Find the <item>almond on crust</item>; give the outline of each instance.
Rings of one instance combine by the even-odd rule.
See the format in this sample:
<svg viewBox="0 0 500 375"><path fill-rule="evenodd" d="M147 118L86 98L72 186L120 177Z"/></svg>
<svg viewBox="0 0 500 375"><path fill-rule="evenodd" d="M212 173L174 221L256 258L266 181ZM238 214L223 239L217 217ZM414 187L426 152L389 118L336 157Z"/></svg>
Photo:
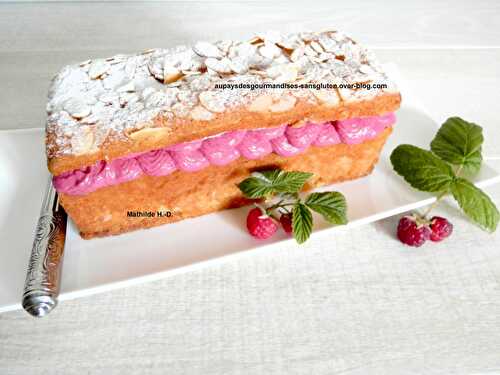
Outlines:
<svg viewBox="0 0 500 375"><path fill-rule="evenodd" d="M193 120L176 120L170 121L160 118L155 120L156 127L142 129L130 134L128 141L111 143L94 153L85 155L58 157L48 159L49 169L53 175L80 168L94 163L99 160L111 160L131 153L147 151L197 139L231 130L261 128L278 126L285 123L291 124L301 121L305 118L319 122L367 116L373 116L394 111L399 108L401 99L400 94L386 94L369 101L349 103L342 102L336 107L312 105L300 100L292 110L280 113L267 111L258 112L247 110L238 111L216 115L215 119L208 122L204 122ZM199 130L194 134L191 129Z"/></svg>
<svg viewBox="0 0 500 375"><path fill-rule="evenodd" d="M353 117L378 115L396 110L400 102L400 94L392 81L385 73L372 52L338 31L322 31L282 35L274 32L262 33L247 41L197 42L193 47L179 46L168 49L157 48L133 55L118 55L104 59L96 59L65 67L55 77L50 88L47 109L46 145L49 171L54 175L90 165L99 160L110 160L131 153L143 152L232 130L262 128L295 123L305 119L331 121ZM312 85L299 88L226 88L237 85L279 84ZM318 89L314 84L338 84L338 88ZM351 85L370 84L373 88L368 90ZM216 85L227 85L224 90Z"/></svg>

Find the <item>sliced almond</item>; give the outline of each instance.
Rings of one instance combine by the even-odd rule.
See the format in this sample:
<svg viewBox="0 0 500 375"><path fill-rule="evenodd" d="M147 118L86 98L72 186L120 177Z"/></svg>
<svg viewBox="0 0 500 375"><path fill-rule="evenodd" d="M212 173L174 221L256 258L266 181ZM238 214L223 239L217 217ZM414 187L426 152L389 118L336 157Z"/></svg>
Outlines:
<svg viewBox="0 0 500 375"><path fill-rule="evenodd" d="M261 55L270 59L273 59L281 55L281 49L279 48L274 44L266 43L258 49L258 50Z"/></svg>
<svg viewBox="0 0 500 375"><path fill-rule="evenodd" d="M249 58L255 55L257 51L257 47L256 46L249 43L241 43L232 47L231 48L231 52L232 50L235 56L239 56L247 58Z"/></svg>
<svg viewBox="0 0 500 375"><path fill-rule="evenodd" d="M129 82L121 86L116 89L116 92L134 92L135 90L135 85L133 81L129 81Z"/></svg>
<svg viewBox="0 0 500 375"><path fill-rule="evenodd" d="M275 60L271 59L272 58L265 57L258 55L260 57L256 57L256 58L251 60L250 65L253 68L259 70L264 70L271 66Z"/></svg>
<svg viewBox="0 0 500 375"><path fill-rule="evenodd" d="M268 78L269 77L267 73L264 71L259 70L255 69L249 69L248 72L253 75L259 76L264 78Z"/></svg>
<svg viewBox="0 0 500 375"><path fill-rule="evenodd" d="M217 47L217 46L211 43L201 41L201 42L196 43L193 48L193 51L200 56L205 57L219 58L223 57L221 52Z"/></svg>
<svg viewBox="0 0 500 375"><path fill-rule="evenodd" d="M344 40L346 37L344 33L336 31L332 31L330 34L331 38L338 42Z"/></svg>
<svg viewBox="0 0 500 375"><path fill-rule="evenodd" d="M281 75L282 72L284 68L283 69L283 65L276 65L267 69L265 73L266 73L267 77L274 79Z"/></svg>
<svg viewBox="0 0 500 375"><path fill-rule="evenodd" d="M276 43L277 45L284 50L289 54L291 54L293 51L294 50L299 47L300 44L296 41L288 39L284 39Z"/></svg>
<svg viewBox="0 0 500 375"><path fill-rule="evenodd" d="M224 58L220 60L213 58L207 58L205 61L205 65L210 69L218 73L231 73L230 60L226 58Z"/></svg>
<svg viewBox="0 0 500 375"><path fill-rule="evenodd" d="M292 66L288 66L288 67L276 80L276 81L281 82L293 82L297 79L298 71L296 67Z"/></svg>
<svg viewBox="0 0 500 375"><path fill-rule="evenodd" d="M318 53L323 53L324 51L324 50L319 43L315 41L311 41L310 46L310 47Z"/></svg>
<svg viewBox="0 0 500 375"><path fill-rule="evenodd" d="M122 54L118 54L107 58L105 60L109 62L119 61L123 61L127 56Z"/></svg>
<svg viewBox="0 0 500 375"><path fill-rule="evenodd" d="M160 81L163 81L163 64L157 59L152 58L149 64L148 65L148 69L151 75Z"/></svg>
<svg viewBox="0 0 500 375"><path fill-rule="evenodd" d="M103 60L97 60L93 62L92 62L90 66L88 74L91 79L97 79L99 78L108 71L111 66L109 63Z"/></svg>
<svg viewBox="0 0 500 375"><path fill-rule="evenodd" d="M176 68L172 66L168 65L165 65L163 69L163 82L164 84L168 84L176 82L178 80L183 77L183 73Z"/></svg>
<svg viewBox="0 0 500 375"><path fill-rule="evenodd" d="M274 44L278 43L282 41L283 37L279 32L274 30L272 30L256 35L266 43L274 43Z"/></svg>
<svg viewBox="0 0 500 375"><path fill-rule="evenodd" d="M298 74L298 70L296 66L292 64L285 64L273 66L265 71L269 78L273 79L278 82L294 82L297 78Z"/></svg>
<svg viewBox="0 0 500 375"><path fill-rule="evenodd" d="M91 112L91 108L88 104L83 101L76 98L71 98L64 102L63 107L65 111L69 113L72 117L76 119L80 119L85 117L89 115Z"/></svg>
<svg viewBox="0 0 500 375"><path fill-rule="evenodd" d="M120 95L119 100L120 106L123 107L129 105L131 105L139 101L139 97L136 93L132 92L125 92Z"/></svg>
<svg viewBox="0 0 500 375"><path fill-rule="evenodd" d="M111 104L117 101L118 101L119 97L117 93L111 92L106 92L99 96L99 101L100 101L107 104Z"/></svg>
<svg viewBox="0 0 500 375"><path fill-rule="evenodd" d="M276 64L285 64L289 63L289 59L285 54L281 54L281 55L274 59L273 60L272 62Z"/></svg>
<svg viewBox="0 0 500 375"><path fill-rule="evenodd" d="M125 73L124 70L117 70L109 74L103 75L101 76L103 88L110 90L114 90L122 85L126 79Z"/></svg>
<svg viewBox="0 0 500 375"><path fill-rule="evenodd" d="M347 103L355 102L360 101L360 99L359 90L353 90L346 88L341 88L343 89L339 89L339 94L342 100L343 101Z"/></svg>
<svg viewBox="0 0 500 375"><path fill-rule="evenodd" d="M305 42L309 42L314 39L314 34L311 32L303 32L299 34L299 37Z"/></svg>
<svg viewBox="0 0 500 375"><path fill-rule="evenodd" d="M199 105L195 107L194 107L192 111L191 112L191 117L195 120L204 121L208 121L214 118L214 114L203 107Z"/></svg>
<svg viewBox="0 0 500 375"><path fill-rule="evenodd" d="M172 106L172 111L177 117L182 118L188 117L190 112L190 107L183 103L179 102Z"/></svg>
<svg viewBox="0 0 500 375"><path fill-rule="evenodd" d="M323 104L327 106L332 107L338 105L339 101L340 101L338 96L335 90L311 90L314 96Z"/></svg>
<svg viewBox="0 0 500 375"><path fill-rule="evenodd" d="M258 97L248 106L248 110L251 112L263 112L268 111L272 104L273 104L273 100L271 96L269 95L262 95Z"/></svg>
<svg viewBox="0 0 500 375"><path fill-rule="evenodd" d="M335 52L338 48L338 46L337 42L333 39L329 38L325 35L321 35L318 40L319 43L325 51L331 52Z"/></svg>
<svg viewBox="0 0 500 375"><path fill-rule="evenodd" d="M291 61L294 62L298 61L303 55L304 57L304 47L300 47L294 50L293 51L290 56Z"/></svg>
<svg viewBox="0 0 500 375"><path fill-rule="evenodd" d="M373 74L374 72L373 68L371 68L371 66L366 64L362 64L359 66L359 70L361 73L368 74Z"/></svg>
<svg viewBox="0 0 500 375"><path fill-rule="evenodd" d="M247 72L249 68L248 59L243 58L239 57L234 57L236 58L231 59L229 63L229 66L232 71L239 74L243 74Z"/></svg>
<svg viewBox="0 0 500 375"><path fill-rule="evenodd" d="M148 140L153 139L158 139L163 137L169 132L168 128L162 128L164 127L157 128L147 127L131 133L129 135L130 139L131 138L135 141L142 141L148 139Z"/></svg>
<svg viewBox="0 0 500 375"><path fill-rule="evenodd" d="M141 94L143 99L147 99L147 97L157 91L154 88L150 87L145 87Z"/></svg>
<svg viewBox="0 0 500 375"><path fill-rule="evenodd" d="M317 59L318 62L325 62L331 59L334 59L334 55L333 55L329 53L323 52L324 53L320 53Z"/></svg>
<svg viewBox="0 0 500 375"><path fill-rule="evenodd" d="M307 56L311 57L315 57L317 56L317 52L309 45L307 45L304 49L304 54Z"/></svg>
<svg viewBox="0 0 500 375"><path fill-rule="evenodd" d="M80 120L81 125L82 124L86 124L90 125L95 124L99 121L100 118L101 117L96 114L90 114L90 115Z"/></svg>
<svg viewBox="0 0 500 375"><path fill-rule="evenodd" d="M132 79L134 77L137 67L137 63L135 59L129 59L126 64L124 69L126 76L130 79Z"/></svg>
<svg viewBox="0 0 500 375"><path fill-rule="evenodd" d="M278 100L278 101L272 104L269 108L271 112L284 112L289 110L293 108L297 100L294 96L290 95L286 95L282 97Z"/></svg>
<svg viewBox="0 0 500 375"><path fill-rule="evenodd" d="M248 42L248 43L256 45L254 44L260 44L264 42L264 41L261 37L257 36L255 36L251 38Z"/></svg>
<svg viewBox="0 0 500 375"><path fill-rule="evenodd" d="M138 101L133 102L135 103L128 103L128 109L130 114L138 113L138 112L143 110L145 107L143 103Z"/></svg>
<svg viewBox="0 0 500 375"><path fill-rule="evenodd" d="M83 67L90 64L92 61L93 60L87 60L82 62L78 65L81 67Z"/></svg>
<svg viewBox="0 0 500 375"><path fill-rule="evenodd" d="M161 91L155 91L155 92L149 95L145 101L145 106L146 108L150 108L159 107L165 105L165 104L167 100L167 95L165 92Z"/></svg>
<svg viewBox="0 0 500 375"><path fill-rule="evenodd" d="M77 155L87 154L96 151L96 148L94 144L94 136L93 131L91 126L81 126L78 130L76 134L71 138L71 146L74 154Z"/></svg>
<svg viewBox="0 0 500 375"><path fill-rule="evenodd" d="M229 50L233 43L231 40L221 40L216 43L216 46L225 54L226 54L230 51Z"/></svg>
<svg viewBox="0 0 500 375"><path fill-rule="evenodd" d="M207 109L212 112L224 112L225 108L223 101L217 99L217 96L220 95L215 92L211 91L205 91L200 93L199 98L200 103Z"/></svg>
<svg viewBox="0 0 500 375"><path fill-rule="evenodd" d="M189 71L196 72L200 70L201 70L203 63L203 58L195 54L192 54L194 55L190 57L185 59L186 60L181 61L179 65L174 65L180 70L184 72Z"/></svg>

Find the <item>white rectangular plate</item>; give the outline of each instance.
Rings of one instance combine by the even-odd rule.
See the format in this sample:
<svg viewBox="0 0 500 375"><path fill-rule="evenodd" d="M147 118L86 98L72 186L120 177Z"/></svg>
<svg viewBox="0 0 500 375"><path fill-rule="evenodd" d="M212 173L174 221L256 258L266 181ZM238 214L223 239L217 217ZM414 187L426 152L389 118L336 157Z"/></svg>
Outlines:
<svg viewBox="0 0 500 375"><path fill-rule="evenodd" d="M118 236L91 240L82 240L72 222L68 224L68 229L60 300L68 299L160 278L186 271L234 256L251 254L250 250L272 251L267 245L280 241L290 241L290 246L294 246L294 242L280 233L273 240L261 242L250 237L245 229L246 208L229 210L147 230L142 230ZM0 135L0 312L21 308L20 301L35 227L48 174L46 167L43 146L43 129L21 131L4 131ZM348 202L349 226L359 225L371 222L431 203L434 199L428 195L414 190L393 172L389 159L390 152L399 144L407 142L427 148L438 127L399 81L404 100L401 109L397 112L398 121L375 169L371 175L354 181L338 184L323 189L335 189L345 194ZM477 185L483 187L500 181L499 173L486 163L476 179ZM318 219L314 231L335 230Z"/></svg>

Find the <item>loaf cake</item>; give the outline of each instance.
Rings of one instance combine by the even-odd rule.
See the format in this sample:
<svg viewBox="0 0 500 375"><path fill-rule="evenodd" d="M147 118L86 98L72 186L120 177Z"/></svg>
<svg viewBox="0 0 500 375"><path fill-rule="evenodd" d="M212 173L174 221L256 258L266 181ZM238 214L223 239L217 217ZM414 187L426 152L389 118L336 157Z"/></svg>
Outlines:
<svg viewBox="0 0 500 375"><path fill-rule="evenodd" d="M172 222L247 204L236 185L255 171L272 168L312 172L315 176L306 184L307 189L326 184L358 178L371 172L395 122L394 112L399 108L401 97L395 85L382 70L373 53L340 32L324 31L284 35L272 32L262 33L247 41L197 42L192 47L180 46L168 49L152 49L137 54L90 60L63 68L52 81L47 108L46 147L48 166L62 205L84 238L111 235Z"/></svg>

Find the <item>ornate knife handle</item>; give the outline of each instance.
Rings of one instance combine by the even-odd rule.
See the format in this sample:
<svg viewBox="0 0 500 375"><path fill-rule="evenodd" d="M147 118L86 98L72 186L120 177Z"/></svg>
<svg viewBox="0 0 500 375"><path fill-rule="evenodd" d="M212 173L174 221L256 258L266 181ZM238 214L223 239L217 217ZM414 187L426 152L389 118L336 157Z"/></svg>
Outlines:
<svg viewBox="0 0 500 375"><path fill-rule="evenodd" d="M37 225L31 254L29 262L23 296L22 305L25 310L34 317L42 317L48 314L57 304L57 299L60 288L60 279L66 232L67 214L59 204L57 193L53 187L51 178L49 178L48 184L41 209L40 216Z"/></svg>

